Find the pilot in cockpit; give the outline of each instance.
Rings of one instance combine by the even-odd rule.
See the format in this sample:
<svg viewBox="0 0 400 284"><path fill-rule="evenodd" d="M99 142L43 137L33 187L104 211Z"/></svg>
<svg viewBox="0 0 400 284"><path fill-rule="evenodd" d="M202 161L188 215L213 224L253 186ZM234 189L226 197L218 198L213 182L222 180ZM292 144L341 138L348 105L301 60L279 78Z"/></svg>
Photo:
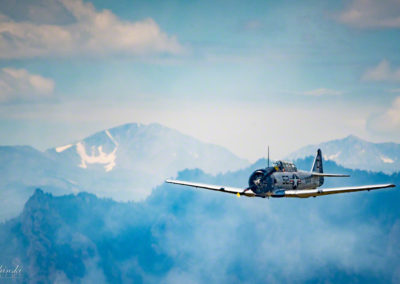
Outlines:
<svg viewBox="0 0 400 284"><path fill-rule="evenodd" d="M285 171L284 170L284 169L282 161L277 161L275 164L275 169L279 172Z"/></svg>

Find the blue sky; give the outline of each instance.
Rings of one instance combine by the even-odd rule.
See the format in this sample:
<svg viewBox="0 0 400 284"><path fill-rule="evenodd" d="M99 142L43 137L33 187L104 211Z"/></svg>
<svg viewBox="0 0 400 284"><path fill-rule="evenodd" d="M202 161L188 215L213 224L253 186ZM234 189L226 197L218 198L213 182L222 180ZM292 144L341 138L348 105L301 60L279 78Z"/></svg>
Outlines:
<svg viewBox="0 0 400 284"><path fill-rule="evenodd" d="M222 145L242 157L253 160L265 155L266 144L271 145L274 158L279 158L302 146L352 134L374 141L400 141L400 55L399 51L400 19L400 1L394 1L291 1L88 1L61 0L19 1L3 0L0 10L0 132L0 144L27 144L42 149L69 143L82 138L96 131L128 122L158 122L205 141Z"/></svg>

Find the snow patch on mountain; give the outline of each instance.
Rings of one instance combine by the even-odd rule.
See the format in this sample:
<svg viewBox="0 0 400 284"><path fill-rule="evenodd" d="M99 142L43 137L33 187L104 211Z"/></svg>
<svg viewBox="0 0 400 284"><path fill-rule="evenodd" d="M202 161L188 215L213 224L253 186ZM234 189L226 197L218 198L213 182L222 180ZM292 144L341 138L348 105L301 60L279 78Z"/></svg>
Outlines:
<svg viewBox="0 0 400 284"><path fill-rule="evenodd" d="M381 156L380 155L381 160L385 163L389 163L390 164L394 163L394 160L393 160L387 157Z"/></svg>
<svg viewBox="0 0 400 284"><path fill-rule="evenodd" d="M85 147L82 142L78 142L76 145L76 149L81 159L81 165L80 163L79 167L87 169L87 164L104 164L105 171L108 172L112 170L115 167L116 163L115 164L116 156L116 152L118 148L116 146L114 149L111 153L107 153L109 154L103 152L102 146L98 146L97 149L97 156L96 153L96 149L93 145L91 148L92 152L91 155L87 154L86 151Z"/></svg>
<svg viewBox="0 0 400 284"><path fill-rule="evenodd" d="M110 133L108 129L106 130L105 131L106 134L115 145L116 146L118 146L118 143Z"/></svg>
<svg viewBox="0 0 400 284"><path fill-rule="evenodd" d="M341 152L340 151L335 154L327 155L323 155L325 160L334 160L338 158Z"/></svg>
<svg viewBox="0 0 400 284"><path fill-rule="evenodd" d="M86 151L86 148L84 142L80 142L76 143L76 148L77 152L80 157L81 161L80 162L79 167L86 169L88 164L104 164L104 168L106 172L110 172L114 168L116 164L116 153L118 149L119 144L109 131L110 130L105 130L104 132L106 135L112 142L115 146L113 150L109 153L105 153L102 145L98 146L91 146L91 152L89 155Z"/></svg>
<svg viewBox="0 0 400 284"><path fill-rule="evenodd" d="M67 145L62 146L55 148L55 149L57 153L60 153L68 149L73 146L73 144L69 144Z"/></svg>

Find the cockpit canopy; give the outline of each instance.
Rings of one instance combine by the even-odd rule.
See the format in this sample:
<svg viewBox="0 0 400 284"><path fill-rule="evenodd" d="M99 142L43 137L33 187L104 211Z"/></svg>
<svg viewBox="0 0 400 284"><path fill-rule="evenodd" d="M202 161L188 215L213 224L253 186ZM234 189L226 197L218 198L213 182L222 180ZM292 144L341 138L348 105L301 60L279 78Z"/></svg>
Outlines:
<svg viewBox="0 0 400 284"><path fill-rule="evenodd" d="M291 162L283 161L276 161L274 164L274 166L277 172L295 172L297 171L297 167Z"/></svg>

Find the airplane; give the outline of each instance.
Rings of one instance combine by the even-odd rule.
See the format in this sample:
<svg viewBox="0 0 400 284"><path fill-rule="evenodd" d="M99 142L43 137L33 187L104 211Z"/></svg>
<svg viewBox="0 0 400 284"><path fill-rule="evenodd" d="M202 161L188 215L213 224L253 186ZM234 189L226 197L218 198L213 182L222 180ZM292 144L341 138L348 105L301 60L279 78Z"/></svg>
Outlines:
<svg viewBox="0 0 400 284"><path fill-rule="evenodd" d="M232 187L206 184L200 183L168 179L164 182L169 183L205 189L227 193L234 194L238 196L269 198L271 197L276 198L288 197L297 198L304 198L343 193L374 190L378 189L395 187L395 184L382 184L358 186L330 188L318 188L324 184L324 177L349 177L349 175L341 174L331 174L323 172L322 157L321 149L317 149L317 153L310 171L297 170L297 168L293 163L285 161L276 161L272 167L269 166L269 148L268 150L268 167L256 170L250 175L248 183L250 185L244 189Z"/></svg>

